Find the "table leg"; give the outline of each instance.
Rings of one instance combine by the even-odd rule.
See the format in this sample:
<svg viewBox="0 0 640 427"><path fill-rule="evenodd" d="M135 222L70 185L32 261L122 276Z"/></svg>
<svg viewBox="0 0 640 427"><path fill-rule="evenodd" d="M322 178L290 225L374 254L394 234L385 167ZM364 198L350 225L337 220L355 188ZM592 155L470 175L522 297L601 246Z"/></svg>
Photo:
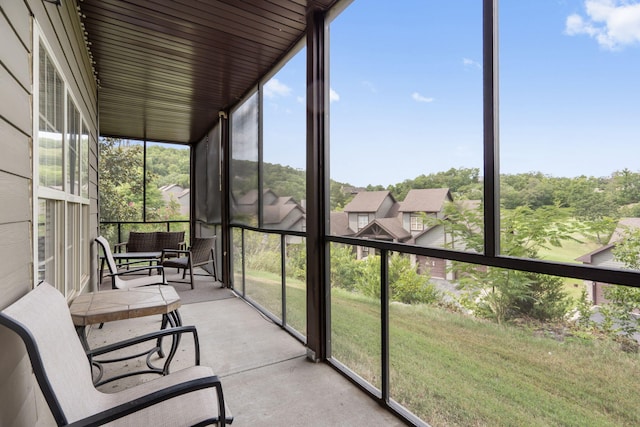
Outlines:
<svg viewBox="0 0 640 427"><path fill-rule="evenodd" d="M86 326L82 325L83 326L76 326L76 331L80 340L81 343L85 351L87 351L90 349L89 346L86 336Z"/></svg>

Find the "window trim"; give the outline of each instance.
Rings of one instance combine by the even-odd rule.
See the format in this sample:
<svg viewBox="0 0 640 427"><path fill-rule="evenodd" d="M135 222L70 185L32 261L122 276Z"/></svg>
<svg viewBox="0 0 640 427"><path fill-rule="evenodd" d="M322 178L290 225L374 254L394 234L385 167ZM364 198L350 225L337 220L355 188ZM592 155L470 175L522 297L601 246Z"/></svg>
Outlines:
<svg viewBox="0 0 640 427"><path fill-rule="evenodd" d="M358 231L362 230L363 229L371 222L369 216L369 214L363 213L358 213L357 216L357 225ZM363 225L361 225L361 219L364 219L362 218L366 218L366 223Z"/></svg>
<svg viewBox="0 0 640 427"><path fill-rule="evenodd" d="M423 231L424 229L424 222L421 214L417 213L411 213L410 216L410 231Z"/></svg>
<svg viewBox="0 0 640 427"><path fill-rule="evenodd" d="M39 202L48 200L56 202L53 209L61 214L61 218L56 217L54 226L54 239L61 239L54 242L55 247L63 248L62 252L53 255L62 258L53 261L62 271L56 271L55 278L63 283L56 283L56 287L69 299L78 293L89 284L89 266L83 271L84 257L80 256L73 264L75 271L69 272L67 254L69 245L81 245L83 241L88 244L86 248L80 247L71 248L74 255L86 253L86 259L89 263L89 240L90 204L89 191L84 198L80 187L77 194L70 194L67 182L67 167L69 159L68 123L69 105L73 103L79 122L78 148L79 162L79 185L82 186L82 178L81 171L83 167L89 172L89 148L83 153L81 140L83 128L87 130L87 136L90 142L90 132L85 115L73 92L73 88L65 76L52 48L37 21L33 19L32 24L33 33L32 46L32 106L33 110L32 130L33 134L32 143L32 214L34 219L32 223L32 234L33 238L32 255L33 280L35 286L39 278ZM41 46L61 79L63 99L62 114L63 129L61 129L62 139L62 189L60 190L40 185L39 135L40 129L40 50ZM69 233L68 222L71 210L79 215L74 215L74 229L71 234L77 237L76 242L69 242ZM74 289L67 289L67 284L70 280ZM90 181L87 174L87 186Z"/></svg>

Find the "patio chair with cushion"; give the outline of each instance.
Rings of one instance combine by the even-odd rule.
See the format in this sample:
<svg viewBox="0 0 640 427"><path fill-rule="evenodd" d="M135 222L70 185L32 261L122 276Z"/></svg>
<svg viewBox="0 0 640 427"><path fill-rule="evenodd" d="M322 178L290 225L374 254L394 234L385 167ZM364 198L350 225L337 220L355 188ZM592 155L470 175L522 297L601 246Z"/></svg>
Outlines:
<svg viewBox="0 0 640 427"><path fill-rule="evenodd" d="M112 278L112 289L123 289L135 287L162 284L167 284L163 267L158 265L152 265L133 268L125 270L118 270L118 266L113 257L108 241L104 237L100 236L95 239L102 248L105 260ZM152 275L135 277L124 281L121 276L138 273L145 271L151 272L153 270L157 270L158 274ZM144 260L138 259L134 262L137 263L147 261L151 263L158 263L157 259ZM128 264L119 264L120 268Z"/></svg>
<svg viewBox="0 0 640 427"><path fill-rule="evenodd" d="M19 335L26 347L35 377L56 422L60 426L68 425L81 426L109 424L116 426L183 426L232 423L233 419L225 406L221 382L209 367L199 366L199 349L195 326L170 328L93 350L85 351L75 330L67 303L63 295L49 284L43 283L11 305L0 312L0 325L5 326ZM164 336L175 335L192 332L195 349L195 365L114 393L104 393L94 387L89 360L94 354L105 354L109 351Z"/></svg>
<svg viewBox="0 0 640 427"><path fill-rule="evenodd" d="M161 265L166 268L175 268L183 270L182 280L185 278L187 270L189 269L191 289L194 289L194 268L200 266L212 263L212 274L215 280L217 280L217 273L214 253L215 237L202 237L198 238L194 238L190 247L188 250L183 250L163 249L161 259Z"/></svg>

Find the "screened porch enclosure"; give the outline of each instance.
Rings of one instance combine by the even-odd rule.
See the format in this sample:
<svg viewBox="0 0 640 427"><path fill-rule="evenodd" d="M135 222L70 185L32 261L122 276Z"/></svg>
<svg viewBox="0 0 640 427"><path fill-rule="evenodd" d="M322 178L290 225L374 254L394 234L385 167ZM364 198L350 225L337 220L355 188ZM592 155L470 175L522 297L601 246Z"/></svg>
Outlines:
<svg viewBox="0 0 640 427"><path fill-rule="evenodd" d="M635 396L640 364L634 351L620 350L620 341L637 349L636 339L599 328L595 295L606 285L632 292L637 290L639 264L612 253L616 245L634 251L635 217L637 167L631 155L606 177L591 177L590 162L619 156L593 148L593 157L582 157L574 177L528 172L547 165L534 154L538 140L553 139L555 147L573 146L576 157L582 146L569 136L572 131L584 136L585 117L565 117L561 126L536 103L524 108L530 75L513 71L513 65L526 59L499 45L530 46L536 36L527 30L527 18L546 16L531 3L519 10L487 0L462 8L454 4L416 13L422 2L381 7L363 1L213 1L196 3L155 0L121 2L85 0L79 6L100 84L100 132L104 137L142 141L145 167L140 175L145 206L139 223L101 217L101 228L121 240L136 226L186 231L189 238L215 236L219 280L304 346L307 359L327 364L400 419L413 425L527 425L535 419L542 425L631 425L640 421ZM147 144L176 144L189 151L188 213L184 219L154 222L147 209L149 189ZM536 59L551 69L558 59L543 48ZM556 91L575 83L563 75L547 84ZM506 173L519 157L526 157L527 172ZM618 122L614 111L601 124L613 132ZM539 126L533 141L526 118L535 117ZM369 72L391 64L386 74L369 78ZM620 92L615 99L626 106L631 96ZM446 26L447 22L463 22L464 31ZM566 74L585 68L577 59ZM504 61L504 78L499 78L499 55ZM388 40L395 33L403 35L396 45ZM465 52L462 58L450 58L449 51ZM401 45L413 55L399 57ZM470 163L446 165L470 157ZM584 62L599 65L599 56ZM619 144L632 152L629 140ZM562 8L556 15L573 16ZM349 172L353 182L341 178Z"/></svg>

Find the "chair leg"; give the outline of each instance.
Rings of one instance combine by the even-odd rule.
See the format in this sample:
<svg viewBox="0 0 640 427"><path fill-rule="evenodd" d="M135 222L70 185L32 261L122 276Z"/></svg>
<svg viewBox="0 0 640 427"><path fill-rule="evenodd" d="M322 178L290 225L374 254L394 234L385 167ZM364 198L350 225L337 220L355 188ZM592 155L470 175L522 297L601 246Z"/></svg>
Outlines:
<svg viewBox="0 0 640 427"><path fill-rule="evenodd" d="M188 266L189 269L190 275L191 290L192 289L194 289L194 280L193 267L190 262Z"/></svg>
<svg viewBox="0 0 640 427"><path fill-rule="evenodd" d="M212 248L211 252L212 268L213 276L215 281L218 281L218 277L216 261L215 254L214 250Z"/></svg>

